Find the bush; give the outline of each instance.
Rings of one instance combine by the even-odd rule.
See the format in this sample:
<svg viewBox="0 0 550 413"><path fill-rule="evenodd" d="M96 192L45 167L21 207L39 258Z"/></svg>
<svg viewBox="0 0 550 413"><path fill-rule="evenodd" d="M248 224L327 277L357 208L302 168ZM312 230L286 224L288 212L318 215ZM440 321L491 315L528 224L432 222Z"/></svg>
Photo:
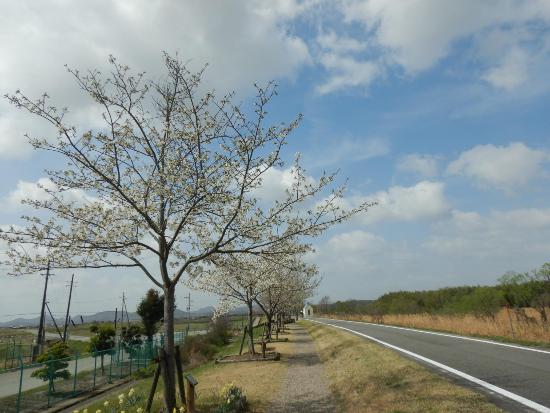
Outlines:
<svg viewBox="0 0 550 413"><path fill-rule="evenodd" d="M38 369L32 372L31 377L35 377L43 380L44 381L49 381L52 389L55 393L54 380L60 378L67 379L71 376L67 368L68 367L69 349L67 345L63 342L57 342L37 357L37 361L41 363L45 363L44 367Z"/></svg>
<svg viewBox="0 0 550 413"><path fill-rule="evenodd" d="M248 411L248 405L246 397L240 388L231 383L225 386L221 390L220 395L221 401L220 405L216 408L215 413L239 413Z"/></svg>
<svg viewBox="0 0 550 413"><path fill-rule="evenodd" d="M189 366L195 366L201 364L206 361L213 359L218 352L219 348L229 343L231 338L230 323L224 318L218 318L210 324L208 333L204 335L190 336L186 337L185 341L180 350L183 363Z"/></svg>

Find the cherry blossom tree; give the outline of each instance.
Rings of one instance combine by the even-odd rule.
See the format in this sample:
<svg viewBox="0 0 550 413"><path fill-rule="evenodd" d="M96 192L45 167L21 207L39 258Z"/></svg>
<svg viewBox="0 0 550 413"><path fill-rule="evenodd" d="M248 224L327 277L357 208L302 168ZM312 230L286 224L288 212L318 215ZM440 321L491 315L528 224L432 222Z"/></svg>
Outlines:
<svg viewBox="0 0 550 413"><path fill-rule="evenodd" d="M295 256L286 261L278 261L278 265L270 276L270 281L267 287L261 293L256 296L255 301L265 314L267 322L267 339L272 339L271 335L273 327L273 322L277 318L282 320L293 313L296 307L301 308L305 300L312 295L314 291L319 284L320 280L317 275L317 268L313 265L309 265L304 262L298 257Z"/></svg>
<svg viewBox="0 0 550 413"><path fill-rule="evenodd" d="M190 280L190 285L195 288L218 295L221 299L215 314L222 314L240 305L246 305L248 317L248 341L250 354L255 354L254 344L253 323L254 316L253 309L254 303L258 304L265 313L268 320L268 330L271 326L272 318L276 311L282 307L285 300L282 296L284 291L288 293L288 298L292 293L302 288L302 282L313 288L314 284L313 278L317 272L316 266L304 264L297 253L271 254L269 250L264 250L263 254L234 254L212 258L210 267L204 269L198 277ZM301 249L308 250L310 248L306 245L288 247L287 251L293 251ZM270 290L273 294L272 300L264 300L259 298L263 296L270 296Z"/></svg>
<svg viewBox="0 0 550 413"><path fill-rule="evenodd" d="M310 180L296 159L293 168L293 182L282 198L269 207L262 206L254 196L262 185L264 176L272 169L283 167L281 150L300 121L301 115L288 124L266 125L266 106L277 92L273 83L258 87L251 111L236 105L232 94L218 98L201 85L203 70L193 73L179 59L164 54L166 74L161 80L150 80L142 73L135 73L111 56L111 72L68 70L84 93L93 99L101 110L104 127L83 131L71 124L68 109L52 105L47 93L34 100L19 91L5 96L14 106L40 117L55 127L57 135L48 137L28 137L34 149L50 152L58 157L60 169L46 171L49 181L42 188L49 196L24 201L39 211L36 215L22 217L25 223L0 232L0 237L10 244L8 261L16 274L35 272L49 264L51 268L139 268L155 286L163 289L165 345L167 368L163 371L165 408L172 412L175 403L174 321L175 287L185 274L198 276L201 263L207 265L212 258L238 253L265 254L299 253L303 248L293 240L318 235L329 227L367 208L368 203L346 211L339 207L345 186L334 186L335 175L324 174L316 181Z"/></svg>

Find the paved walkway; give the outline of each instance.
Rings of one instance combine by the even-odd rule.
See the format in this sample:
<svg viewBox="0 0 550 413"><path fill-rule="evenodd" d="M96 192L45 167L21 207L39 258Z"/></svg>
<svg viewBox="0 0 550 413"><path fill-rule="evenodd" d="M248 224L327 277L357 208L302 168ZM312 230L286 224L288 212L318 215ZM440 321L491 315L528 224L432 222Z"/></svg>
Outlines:
<svg viewBox="0 0 550 413"><path fill-rule="evenodd" d="M327 379L325 378L323 365L318 356L313 340L304 328L297 324L293 324L289 327L292 331L291 339L294 344L294 351L289 360L289 367L287 375L277 398L269 410L270 413L293 413L298 412L309 413L336 412L335 406L330 394Z"/></svg>

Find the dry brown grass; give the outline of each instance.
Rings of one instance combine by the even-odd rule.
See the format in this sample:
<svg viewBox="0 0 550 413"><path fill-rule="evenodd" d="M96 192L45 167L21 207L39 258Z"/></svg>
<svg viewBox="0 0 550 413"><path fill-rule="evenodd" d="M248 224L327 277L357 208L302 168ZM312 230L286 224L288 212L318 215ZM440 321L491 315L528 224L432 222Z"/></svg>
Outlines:
<svg viewBox="0 0 550 413"><path fill-rule="evenodd" d="M495 315L494 319L489 317L477 317L473 315L442 315L420 314L409 314L387 315L375 317L367 315L353 315L331 314L326 317L360 321L375 322L406 327L444 331L466 335L500 338L539 344L550 344L550 329L544 326L541 322L537 312L533 309L525 308L520 313L504 309Z"/></svg>
<svg viewBox="0 0 550 413"><path fill-rule="evenodd" d="M343 411L367 413L373 412L436 412L441 413L470 412L474 413L501 412L501 410L486 400L485 396L452 383L414 362L404 358L393 352L351 334L336 329L307 322L303 322L314 339L332 389Z"/></svg>
<svg viewBox="0 0 550 413"><path fill-rule="evenodd" d="M288 368L288 358L292 351L292 343L288 342L269 344L268 349L273 349L281 353L281 361L249 362L219 364L214 368L210 368L198 373L199 384L197 393L199 402L207 412L207 407L219 401L218 393L223 386L231 382L241 388L246 396L251 406L251 411L259 413L264 411L272 402L281 387Z"/></svg>

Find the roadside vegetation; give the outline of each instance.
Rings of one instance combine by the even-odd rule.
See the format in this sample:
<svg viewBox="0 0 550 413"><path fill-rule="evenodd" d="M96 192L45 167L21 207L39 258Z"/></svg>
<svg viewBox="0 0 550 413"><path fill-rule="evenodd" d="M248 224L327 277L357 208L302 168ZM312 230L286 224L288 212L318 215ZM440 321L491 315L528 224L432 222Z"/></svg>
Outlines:
<svg viewBox="0 0 550 413"><path fill-rule="evenodd" d="M502 412L499 408L488 402L484 396L473 391L454 384L420 365L376 344L367 341L348 333L332 328L302 321L314 340L337 404L343 412L360 412L364 413L375 412L436 412L440 413L469 412L475 413Z"/></svg>
<svg viewBox="0 0 550 413"><path fill-rule="evenodd" d="M324 297L317 306L317 312L333 317L443 331L508 340L530 344L550 345L550 263L546 263L540 269L525 273L508 273L499 278L499 284L494 286L466 286L424 291L402 291L385 294L375 300L353 300L330 303L329 297Z"/></svg>
<svg viewBox="0 0 550 413"><path fill-rule="evenodd" d="M230 323L226 320L212 325L208 334L189 338L181 349L182 359L186 361L186 373L191 373L199 382L196 392L196 406L198 411L210 412L215 411L229 411L219 409L227 400L228 393L235 394L235 387L246 397L250 411L259 412L265 411L277 393L288 368L286 361L292 349L292 344L287 342L273 344L273 348L284 356L277 362L252 362L221 364L216 364L214 359L239 352L240 338L236 337L231 338ZM120 394L124 393L125 406L129 404L127 394L130 387L134 389L132 395L134 401L129 411L133 412L140 408L144 408L151 385L152 377L145 377L132 382L128 387L111 393L88 404L85 403L74 410L93 412L100 410L105 413L119 406ZM153 402L152 411L158 411L162 409L163 403L162 398L163 382L159 381ZM262 327L254 328L256 338L261 336ZM152 374L153 369L149 369L148 376Z"/></svg>

